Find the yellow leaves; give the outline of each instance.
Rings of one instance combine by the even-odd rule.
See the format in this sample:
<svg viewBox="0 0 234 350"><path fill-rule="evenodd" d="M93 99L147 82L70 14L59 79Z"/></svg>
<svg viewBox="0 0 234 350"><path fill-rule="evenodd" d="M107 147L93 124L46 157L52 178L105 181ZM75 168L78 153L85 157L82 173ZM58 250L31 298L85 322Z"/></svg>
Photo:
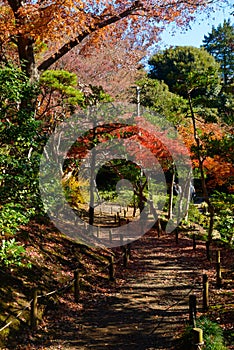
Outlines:
<svg viewBox="0 0 234 350"><path fill-rule="evenodd" d="M75 205L79 203L87 203L89 194L88 190L89 184L88 180L81 178L77 179L75 176L71 175L66 177L65 177L62 184L67 198L70 203L71 201L71 204Z"/></svg>
<svg viewBox="0 0 234 350"><path fill-rule="evenodd" d="M14 19L13 14L10 8L11 7L5 6L3 5L0 9L0 37L1 41L5 41L6 40L12 35L15 29Z"/></svg>

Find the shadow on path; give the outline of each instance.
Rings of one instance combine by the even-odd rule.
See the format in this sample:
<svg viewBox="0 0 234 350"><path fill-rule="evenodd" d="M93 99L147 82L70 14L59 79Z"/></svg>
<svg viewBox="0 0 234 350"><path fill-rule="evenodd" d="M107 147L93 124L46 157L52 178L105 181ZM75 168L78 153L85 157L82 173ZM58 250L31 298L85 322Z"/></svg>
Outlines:
<svg viewBox="0 0 234 350"><path fill-rule="evenodd" d="M115 350L137 350L176 349L179 335L188 319L188 301L190 293L199 292L200 287L196 287L199 279L198 270L191 258L191 241L187 240L181 243L181 249L172 243L170 235L159 239L150 237L145 237L133 243L132 258L131 263L126 273L124 284L118 283L118 275L116 287L111 289L109 294L100 299L94 296L81 312L69 309L69 303L63 305L58 317L53 310L49 315L49 322L46 329L42 327L37 333L29 346L21 346L16 349L47 349L54 350L91 349L100 350L104 349Z"/></svg>

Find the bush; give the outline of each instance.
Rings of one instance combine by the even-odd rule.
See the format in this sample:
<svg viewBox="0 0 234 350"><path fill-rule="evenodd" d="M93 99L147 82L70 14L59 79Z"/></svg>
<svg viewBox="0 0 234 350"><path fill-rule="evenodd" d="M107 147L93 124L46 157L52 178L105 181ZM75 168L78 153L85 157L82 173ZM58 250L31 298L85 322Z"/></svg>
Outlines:
<svg viewBox="0 0 234 350"><path fill-rule="evenodd" d="M13 239L9 240L7 240L3 239L0 248L0 266L4 267L17 266L25 266L25 265L22 261L25 257L25 251L24 247L17 242L16 241L14 237Z"/></svg>
<svg viewBox="0 0 234 350"><path fill-rule="evenodd" d="M20 225L24 225L28 223L30 219L30 217L34 214L34 210L33 209L25 211L25 209L21 204L9 203L3 206L0 210L0 229L1 235L13 235L20 229Z"/></svg>
<svg viewBox="0 0 234 350"><path fill-rule="evenodd" d="M221 236L221 240L226 243L232 244L233 234L234 220L233 216L234 204L234 194L228 194L215 191L212 195L211 200L212 198L212 202L215 207L217 218L215 225L215 229L219 232Z"/></svg>
<svg viewBox="0 0 234 350"><path fill-rule="evenodd" d="M201 317L197 319L196 326L196 327L201 328L203 331L204 345L202 349L205 350L227 350L227 349L224 344L223 332L220 326L206 317ZM188 350L192 349L192 327L188 326L186 329L184 334L182 338L182 345L181 350Z"/></svg>
<svg viewBox="0 0 234 350"><path fill-rule="evenodd" d="M82 179L78 179L74 176L70 176L70 177L63 179L63 180L62 184L64 189L66 198L69 203L73 206L77 206L79 204L83 204L88 202L89 200L89 181L85 179L81 178Z"/></svg>
<svg viewBox="0 0 234 350"><path fill-rule="evenodd" d="M9 203L0 208L0 230L2 238L3 238L0 244L0 266L4 267L21 266L26 267L30 267L30 264L26 264L22 261L26 258L26 253L24 247L18 242L16 242L15 238L8 239L16 234L20 229L20 225L26 225L29 221L31 217L35 214L34 209L25 210L26 208L22 207L22 205L18 203Z"/></svg>

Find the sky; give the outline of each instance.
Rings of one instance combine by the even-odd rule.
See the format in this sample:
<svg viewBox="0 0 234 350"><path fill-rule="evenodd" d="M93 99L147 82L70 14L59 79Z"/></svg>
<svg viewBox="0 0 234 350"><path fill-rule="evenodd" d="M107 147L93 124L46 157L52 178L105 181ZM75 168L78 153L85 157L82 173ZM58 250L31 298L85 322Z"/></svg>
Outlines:
<svg viewBox="0 0 234 350"><path fill-rule="evenodd" d="M172 26L168 26L161 36L162 40L159 44L161 49L171 46L193 46L200 47L203 43L204 36L211 32L213 25L216 29L219 24L224 22L224 19L228 20L230 18L232 24L234 22L234 18L233 14L234 8L228 7L227 6L222 9L218 10L211 14L209 20L205 14L197 16L195 21L190 23L191 28L182 34L179 28L172 36ZM230 0L230 4L233 2Z"/></svg>

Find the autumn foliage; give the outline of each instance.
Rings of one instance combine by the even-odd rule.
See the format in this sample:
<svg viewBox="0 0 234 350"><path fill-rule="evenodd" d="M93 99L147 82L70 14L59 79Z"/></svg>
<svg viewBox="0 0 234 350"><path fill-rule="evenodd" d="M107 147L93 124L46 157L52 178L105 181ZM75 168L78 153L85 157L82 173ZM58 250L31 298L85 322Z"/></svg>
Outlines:
<svg viewBox="0 0 234 350"><path fill-rule="evenodd" d="M225 157L221 152L219 147L219 143L224 137L226 132L230 132L230 130L226 130L219 125L215 123L208 123L198 122L198 125L201 143L201 152L202 160L207 178L207 183L208 187L213 188L226 184L226 185L231 193L234 189L232 184L234 176L234 167L231 158L232 149L227 150ZM198 168L198 160L196 155L196 151L195 142L193 136L192 126L188 127L187 125L186 127L180 126L180 134L182 135L187 148L191 150L191 155L193 166L194 168Z"/></svg>
<svg viewBox="0 0 234 350"><path fill-rule="evenodd" d="M10 59L9 52L15 53L15 57L21 64L29 76L36 76L37 72L47 69L76 46L82 46L82 50L91 45L97 45L108 36L113 44L124 37L133 38L141 45L148 45L154 40L160 27L169 22L175 21L179 25L183 25L194 16L197 9L204 9L208 4L207 0L177 1L178 0L144 1L116 0L112 2L106 1L74 1L70 0L42 1L2 0L0 14L0 43L2 51L2 59ZM46 54L41 55L43 46L47 47Z"/></svg>

